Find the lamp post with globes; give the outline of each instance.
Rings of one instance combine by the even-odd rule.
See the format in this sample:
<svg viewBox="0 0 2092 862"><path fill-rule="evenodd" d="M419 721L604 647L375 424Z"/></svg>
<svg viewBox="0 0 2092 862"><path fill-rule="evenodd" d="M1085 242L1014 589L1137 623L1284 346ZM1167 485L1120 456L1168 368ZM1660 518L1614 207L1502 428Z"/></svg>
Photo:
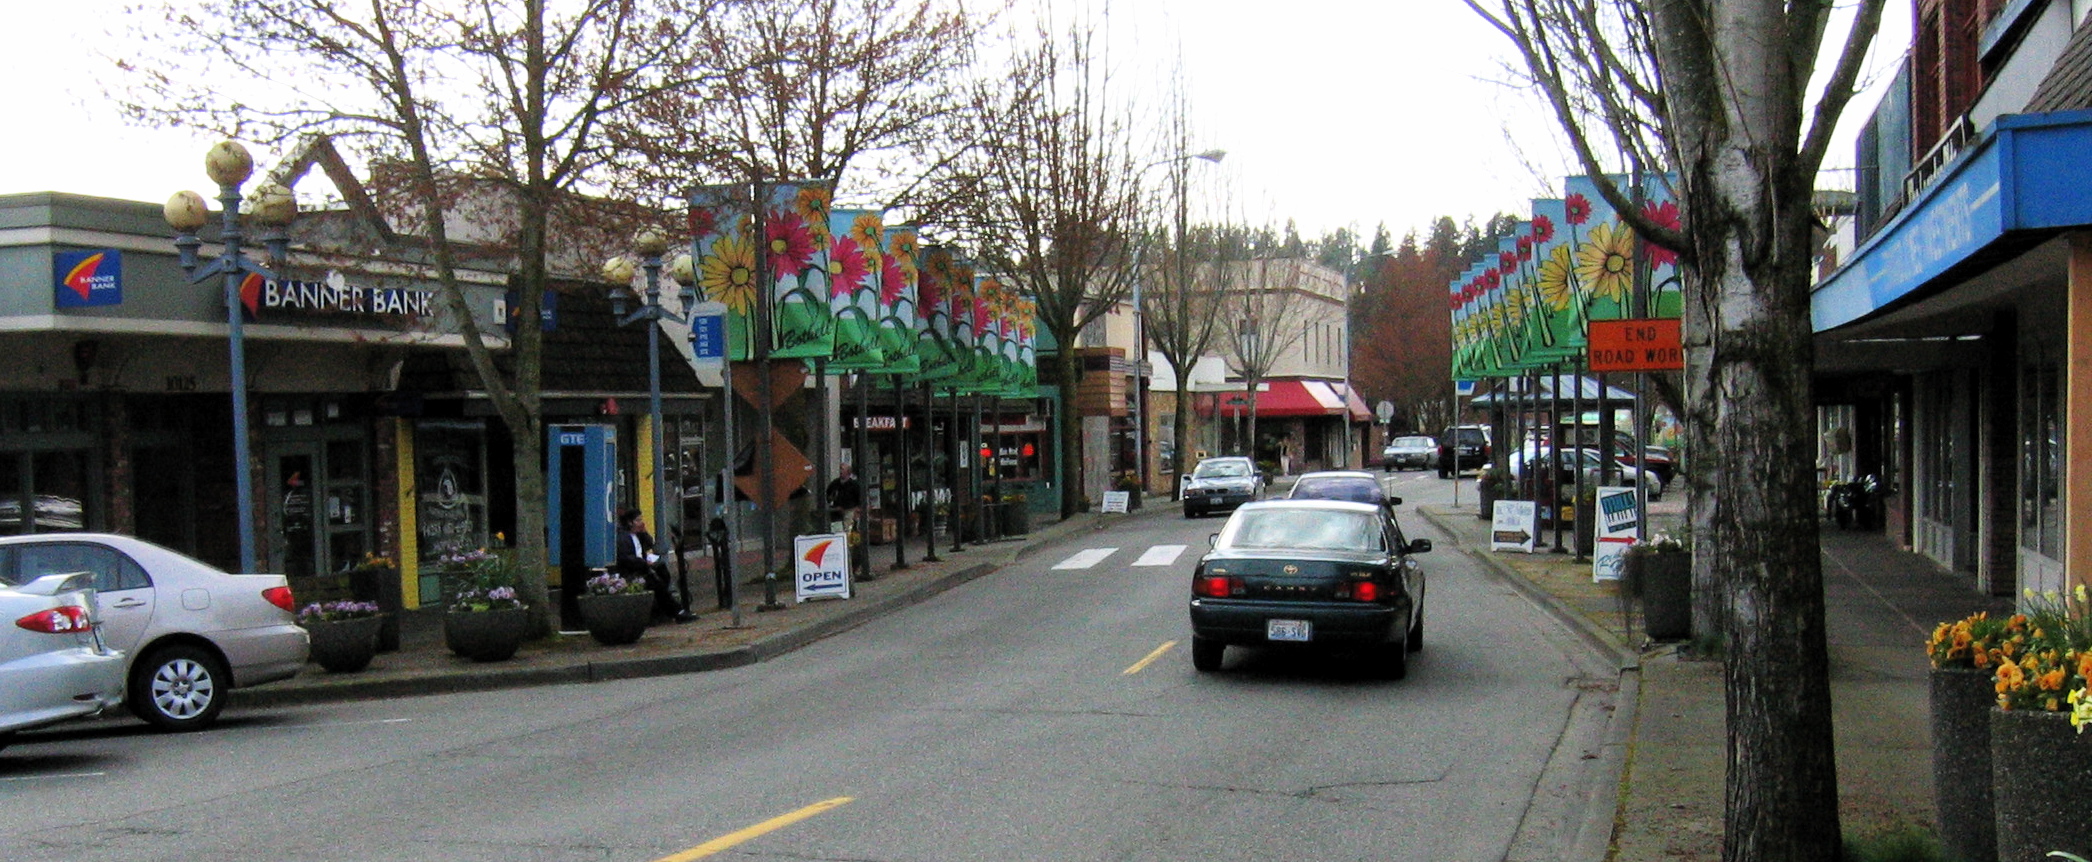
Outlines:
<svg viewBox="0 0 2092 862"><path fill-rule="evenodd" d="M669 239L657 229L650 227L637 232L633 240L646 285L640 307L627 314L627 301L634 275L632 259L622 256L612 258L603 265L603 275L611 285L612 313L621 327L644 320L648 337L649 408L655 496L654 529L655 554L669 556L670 495L666 472L666 455L659 350L660 320L685 323L685 315L662 307L660 277ZM680 308L688 310L696 303L692 259L686 254L677 256L668 266L670 276L679 286ZM687 614L689 595L685 584L683 609Z"/></svg>
<svg viewBox="0 0 2092 862"><path fill-rule="evenodd" d="M1133 422L1135 470L1143 495L1149 482L1145 449L1145 413L1144 409L1147 351L1145 337L1143 296L1145 243L1137 250L1133 288L1134 356L1132 365L1135 377L1131 411ZM1183 166L1194 159L1219 164L1226 155L1226 150L1213 149L1196 153L1185 153L1151 162L1136 173L1136 185L1149 169L1165 165L1178 166L1175 175L1176 218L1177 297L1181 300L1186 296L1185 271L1183 262L1186 231L1186 193ZM1183 452L1174 454L1181 475ZM1181 325L1183 315L1177 315ZM1185 373L1181 368L1174 373Z"/></svg>
<svg viewBox="0 0 2092 862"><path fill-rule="evenodd" d="M247 255L243 247L241 186L252 176L253 159L244 146L234 141L222 141L206 153L206 173L219 187L221 252L215 260L199 269L199 251L203 243L196 232L209 222L208 203L194 191L179 191L164 204L164 218L177 233L174 243L180 255L180 263L193 283L201 283L214 276L221 276L230 347L229 383L234 429L235 494L240 573L256 572L255 524L245 360L241 284L248 274L271 280L277 277ZM288 255L287 227L296 212L296 201L287 187L268 181L256 187L246 207L245 220L255 227L271 262L281 263Z"/></svg>

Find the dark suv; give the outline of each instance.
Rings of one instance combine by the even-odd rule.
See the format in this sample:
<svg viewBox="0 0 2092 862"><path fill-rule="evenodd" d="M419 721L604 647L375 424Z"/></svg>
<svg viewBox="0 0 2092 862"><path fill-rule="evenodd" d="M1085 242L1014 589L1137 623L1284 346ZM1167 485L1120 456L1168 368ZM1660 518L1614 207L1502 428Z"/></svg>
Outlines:
<svg viewBox="0 0 2092 862"><path fill-rule="evenodd" d="M1444 429L1438 438L1438 451L1437 470L1439 478L1450 478L1454 473L1482 467L1489 463L1491 454L1491 443L1487 426L1479 425L1463 425Z"/></svg>

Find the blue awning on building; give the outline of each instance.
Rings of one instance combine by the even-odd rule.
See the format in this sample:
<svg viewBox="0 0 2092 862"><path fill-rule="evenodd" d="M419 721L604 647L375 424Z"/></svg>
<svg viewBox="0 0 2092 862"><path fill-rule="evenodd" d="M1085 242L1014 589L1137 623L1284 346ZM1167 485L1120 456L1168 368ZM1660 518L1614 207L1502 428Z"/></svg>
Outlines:
<svg viewBox="0 0 2092 862"><path fill-rule="evenodd" d="M1850 262L1816 287L1811 299L1813 331L1818 333L1847 325L1956 281L1956 269L1986 268L2002 256L1990 252L2020 250L2063 229L2092 225L2092 162L2083 155L2092 151L2092 110L2002 116L1988 133L1968 148L1930 187L1855 252Z"/></svg>

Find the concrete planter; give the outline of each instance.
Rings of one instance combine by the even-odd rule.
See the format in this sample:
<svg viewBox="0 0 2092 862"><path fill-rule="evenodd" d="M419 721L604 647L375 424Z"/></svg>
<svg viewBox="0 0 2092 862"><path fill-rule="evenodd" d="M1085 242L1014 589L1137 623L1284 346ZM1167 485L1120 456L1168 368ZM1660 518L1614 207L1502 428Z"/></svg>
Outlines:
<svg viewBox="0 0 2092 862"><path fill-rule="evenodd" d="M512 657L525 639L528 629L528 610L521 608L484 611L449 611L444 616L444 631L447 648L459 656L481 662L501 661Z"/></svg>
<svg viewBox="0 0 2092 862"><path fill-rule="evenodd" d="M1989 719L1998 862L2048 862L2048 852L2062 850L2092 859L2092 792L2087 792L2088 781L2092 781L2092 732L2081 734L2069 724L2068 713L2040 711L1991 709Z"/></svg>
<svg viewBox="0 0 2092 862"><path fill-rule="evenodd" d="M1930 727L1933 744L1933 772L1940 839L1951 856L1966 862L1995 862L1997 851L1992 783L1990 713L1997 704L1992 671L1969 668L1933 668L1929 678Z"/></svg>
<svg viewBox="0 0 2092 862"><path fill-rule="evenodd" d="M336 621L316 621L304 623L310 642L310 660L332 673L353 673L366 669L375 656L377 640L384 621L382 615L362 618Z"/></svg>
<svg viewBox="0 0 2092 862"><path fill-rule="evenodd" d="M1627 574L1631 588L1641 599L1645 634L1654 640L1681 640L1690 637L1691 611L1691 555L1686 553L1649 553L1645 554L1630 554L1626 562Z"/></svg>
<svg viewBox="0 0 2092 862"><path fill-rule="evenodd" d="M614 595L580 595L576 599L584 627L597 642L611 646L631 644L640 639L651 621L654 596L650 593Z"/></svg>

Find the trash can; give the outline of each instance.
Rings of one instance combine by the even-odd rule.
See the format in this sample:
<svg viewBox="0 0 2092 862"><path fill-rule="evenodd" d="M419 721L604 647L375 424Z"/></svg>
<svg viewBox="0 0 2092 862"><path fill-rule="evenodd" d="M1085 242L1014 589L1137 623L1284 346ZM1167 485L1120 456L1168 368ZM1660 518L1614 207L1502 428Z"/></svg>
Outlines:
<svg viewBox="0 0 2092 862"><path fill-rule="evenodd" d="M1647 635L1654 640L1681 640L1690 636L1691 596L1691 555L1687 553L1651 553L1636 555L1631 561L1634 571L1632 576L1642 603L1644 627Z"/></svg>

